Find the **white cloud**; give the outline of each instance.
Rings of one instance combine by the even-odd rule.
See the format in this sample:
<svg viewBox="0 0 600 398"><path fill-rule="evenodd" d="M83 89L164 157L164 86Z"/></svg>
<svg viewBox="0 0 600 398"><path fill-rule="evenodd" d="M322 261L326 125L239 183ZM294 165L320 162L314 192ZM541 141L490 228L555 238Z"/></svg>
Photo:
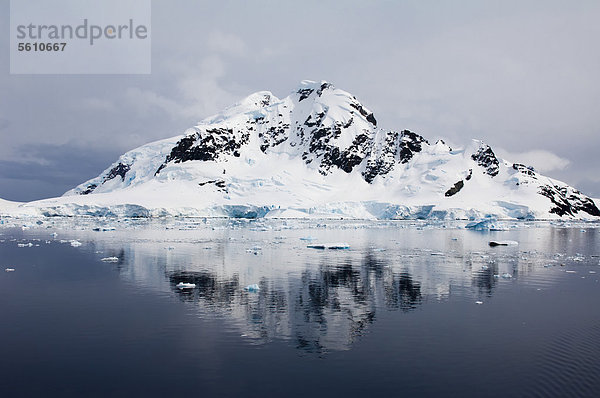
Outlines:
<svg viewBox="0 0 600 398"><path fill-rule="evenodd" d="M170 68L173 74L180 77L176 83L178 94L177 99L164 95L152 90L133 87L127 89L125 95L129 104L135 108L139 113L146 114L159 109L165 112L173 119L192 118L199 120L219 111L238 100L239 96L232 93L221 86L220 79L225 75L225 66L219 56L207 56L195 66L179 64L171 64Z"/></svg>
<svg viewBox="0 0 600 398"><path fill-rule="evenodd" d="M509 152L499 147L496 151L497 155L502 158L515 163L521 163L529 166L533 166L535 170L543 173L551 171L563 170L569 166L570 160L561 157L552 152L545 150L533 150L522 152Z"/></svg>
<svg viewBox="0 0 600 398"><path fill-rule="evenodd" d="M213 31L207 38L206 42L211 51L218 53L222 53L237 56L241 56L245 54L247 50L247 47L244 41L238 36L230 33L226 33L219 31Z"/></svg>

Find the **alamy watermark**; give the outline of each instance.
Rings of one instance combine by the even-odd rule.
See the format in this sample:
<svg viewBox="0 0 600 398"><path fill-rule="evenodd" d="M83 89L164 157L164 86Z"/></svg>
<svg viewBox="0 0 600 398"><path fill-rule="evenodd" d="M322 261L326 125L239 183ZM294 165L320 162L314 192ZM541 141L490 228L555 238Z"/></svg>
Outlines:
<svg viewBox="0 0 600 398"><path fill-rule="evenodd" d="M11 30L10 55L10 71L14 74L148 74L151 70L150 0L11 0L10 19Z"/></svg>

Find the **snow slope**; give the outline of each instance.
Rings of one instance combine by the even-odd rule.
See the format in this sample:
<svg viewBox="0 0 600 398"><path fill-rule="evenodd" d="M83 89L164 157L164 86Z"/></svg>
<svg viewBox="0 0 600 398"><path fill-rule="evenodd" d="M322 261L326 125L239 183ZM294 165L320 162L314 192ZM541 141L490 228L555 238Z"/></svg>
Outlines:
<svg viewBox="0 0 600 398"><path fill-rule="evenodd" d="M255 93L220 113L205 119L179 136L147 144L124 154L97 177L83 183L61 197L33 202L10 208L0 205L3 214L127 216L325 217L402 219L409 218L476 218L490 213L502 218L537 219L560 218L598 219L600 213L593 200L566 184L543 176L528 167L497 158L491 148L481 141L474 140L463 148L452 149L442 141L431 143L421 136L406 130L400 132L379 128L373 114L352 95L325 82L304 81L288 96L281 100L268 91Z"/></svg>

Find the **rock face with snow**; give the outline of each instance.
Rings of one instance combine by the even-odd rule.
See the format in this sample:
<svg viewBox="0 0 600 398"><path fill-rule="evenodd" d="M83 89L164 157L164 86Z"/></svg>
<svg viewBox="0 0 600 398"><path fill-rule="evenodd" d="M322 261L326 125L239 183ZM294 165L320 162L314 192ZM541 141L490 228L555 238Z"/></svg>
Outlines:
<svg viewBox="0 0 600 398"><path fill-rule="evenodd" d="M353 96L327 82L305 81L287 97L279 99L269 92L255 93L217 115L205 119L182 135L142 146L123 155L103 173L69 191L63 197L21 205L48 215L76 214L153 216L168 215L254 217L343 217L366 218L471 218L489 214L505 218L597 218L600 213L593 200L564 183L542 176L529 167L497 158L491 147L475 139L463 149L451 149L441 140L433 144L415 132L387 130L378 126L374 114Z"/></svg>

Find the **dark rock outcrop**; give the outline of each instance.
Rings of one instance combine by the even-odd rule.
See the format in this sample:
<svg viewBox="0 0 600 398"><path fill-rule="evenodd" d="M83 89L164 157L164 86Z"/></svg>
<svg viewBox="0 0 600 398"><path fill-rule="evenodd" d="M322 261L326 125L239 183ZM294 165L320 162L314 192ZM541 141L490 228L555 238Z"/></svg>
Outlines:
<svg viewBox="0 0 600 398"><path fill-rule="evenodd" d="M590 215L600 217L600 211L592 199L584 195L577 190L566 186L550 185L549 184L540 187L539 195L540 194L550 199L554 206L549 211L562 217L566 215L572 216L576 216L579 211L584 212Z"/></svg>
<svg viewBox="0 0 600 398"><path fill-rule="evenodd" d="M477 164L485 169L485 173L493 177L499 174L499 162L492 149L488 145L482 144L476 153L472 154L471 159L477 162Z"/></svg>
<svg viewBox="0 0 600 398"><path fill-rule="evenodd" d="M449 189L445 192L445 196L448 197L452 196L459 192L464 186L464 184L463 180L461 180L454 184L454 186Z"/></svg>

